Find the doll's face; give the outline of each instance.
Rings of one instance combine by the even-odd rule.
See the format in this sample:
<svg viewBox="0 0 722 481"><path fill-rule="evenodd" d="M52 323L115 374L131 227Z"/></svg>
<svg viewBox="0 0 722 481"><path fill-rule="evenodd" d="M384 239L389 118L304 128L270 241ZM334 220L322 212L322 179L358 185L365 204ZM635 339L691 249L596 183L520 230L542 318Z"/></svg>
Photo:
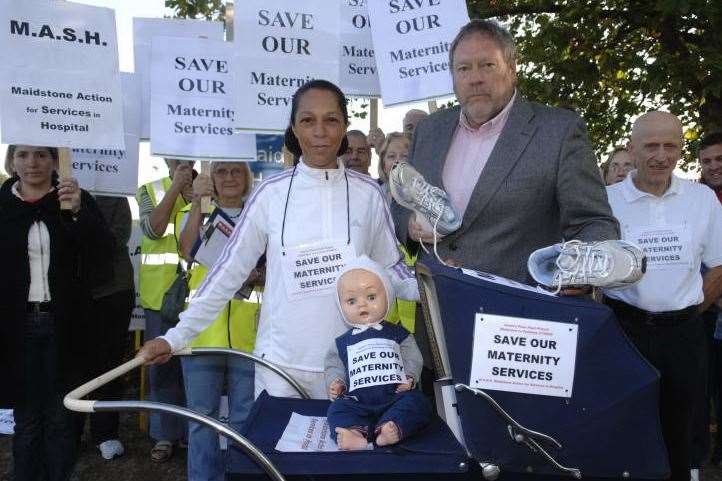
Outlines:
<svg viewBox="0 0 722 481"><path fill-rule="evenodd" d="M381 321L387 313L388 305L386 292L382 282L374 273L361 269L354 269L344 274L340 279L338 285L339 298L342 310L347 320L354 324L371 324Z"/></svg>

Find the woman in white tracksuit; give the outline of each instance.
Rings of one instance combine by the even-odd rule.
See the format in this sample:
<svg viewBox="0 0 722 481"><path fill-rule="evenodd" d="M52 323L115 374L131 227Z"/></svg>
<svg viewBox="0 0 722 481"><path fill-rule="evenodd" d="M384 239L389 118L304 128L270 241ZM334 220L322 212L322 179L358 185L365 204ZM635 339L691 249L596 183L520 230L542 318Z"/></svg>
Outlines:
<svg viewBox="0 0 722 481"><path fill-rule="evenodd" d="M296 166L262 182L248 200L228 245L180 317L180 323L161 337L147 342L139 354L151 362L165 362L169 353L181 349L216 318L221 308L242 285L265 251L267 261L266 282L255 350L255 354L283 368L297 380L313 398L327 399L323 371L324 358L335 338L347 329L336 308L335 277L345 262L357 256L366 255L387 268L401 297L418 301L418 292L415 280L404 264L400 255L389 210L380 187L370 177L345 169L337 157L348 148L345 136L348 120L345 96L333 83L315 79L299 88L293 98L290 125L286 132L285 142L288 150L302 157ZM295 390L277 375L263 368L257 368L255 382L256 396L264 389L274 396L297 397Z"/></svg>

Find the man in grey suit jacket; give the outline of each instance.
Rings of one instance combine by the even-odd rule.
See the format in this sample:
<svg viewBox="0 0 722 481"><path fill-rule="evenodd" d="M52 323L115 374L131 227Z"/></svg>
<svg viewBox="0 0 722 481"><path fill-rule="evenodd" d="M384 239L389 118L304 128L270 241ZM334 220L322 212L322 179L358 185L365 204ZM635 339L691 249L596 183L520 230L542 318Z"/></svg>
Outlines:
<svg viewBox="0 0 722 481"><path fill-rule="evenodd" d="M450 49L450 66L459 107L439 111L418 123L410 150L409 160L428 182L447 191L455 206L463 215L462 225L457 231L439 241L438 250L441 259L452 259L458 264L527 283L531 281L527 268L527 258L536 249L571 239L593 241L619 238L619 225L612 215L584 123L576 113L529 102L516 90L515 45L510 33L492 21L474 20L460 30ZM399 239L432 241L432 234L419 225L407 210L394 203L392 209Z"/></svg>

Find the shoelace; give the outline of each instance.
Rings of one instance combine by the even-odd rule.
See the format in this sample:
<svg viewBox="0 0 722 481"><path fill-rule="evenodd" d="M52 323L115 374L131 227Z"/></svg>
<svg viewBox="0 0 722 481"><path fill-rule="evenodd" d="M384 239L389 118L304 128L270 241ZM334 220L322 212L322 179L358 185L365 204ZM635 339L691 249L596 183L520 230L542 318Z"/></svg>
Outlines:
<svg viewBox="0 0 722 481"><path fill-rule="evenodd" d="M556 285L554 293L557 294L561 291L563 279L567 276L575 279L580 277L584 280L579 284L587 284L590 277L599 277L606 274L611 264L611 258L607 253L594 249L592 245L583 245L581 241L577 240L572 240L565 242L562 246L561 251L555 262L557 269L553 281ZM562 266L560 260L565 256L573 258L572 266ZM571 249L571 253L566 251Z"/></svg>

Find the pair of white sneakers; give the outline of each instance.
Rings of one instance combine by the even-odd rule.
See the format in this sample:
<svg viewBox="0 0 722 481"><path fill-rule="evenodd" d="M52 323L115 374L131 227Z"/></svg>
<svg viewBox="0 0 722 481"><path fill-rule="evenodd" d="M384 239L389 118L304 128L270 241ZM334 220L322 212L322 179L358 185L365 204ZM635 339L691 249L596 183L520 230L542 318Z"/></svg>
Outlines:
<svg viewBox="0 0 722 481"><path fill-rule="evenodd" d="M642 250L634 244L620 240L613 240L587 243L574 240L537 250L531 254L528 260L528 269L533 278L542 285L553 288L558 292L565 288L589 286L617 289L625 288L639 281L646 270L646 258ZM423 220L437 234L443 236L453 233L461 226L462 217L454 207L445 191L426 182L423 176L408 163L402 162L394 165L389 176L390 190L393 197L400 205L415 212L417 220Z"/></svg>

